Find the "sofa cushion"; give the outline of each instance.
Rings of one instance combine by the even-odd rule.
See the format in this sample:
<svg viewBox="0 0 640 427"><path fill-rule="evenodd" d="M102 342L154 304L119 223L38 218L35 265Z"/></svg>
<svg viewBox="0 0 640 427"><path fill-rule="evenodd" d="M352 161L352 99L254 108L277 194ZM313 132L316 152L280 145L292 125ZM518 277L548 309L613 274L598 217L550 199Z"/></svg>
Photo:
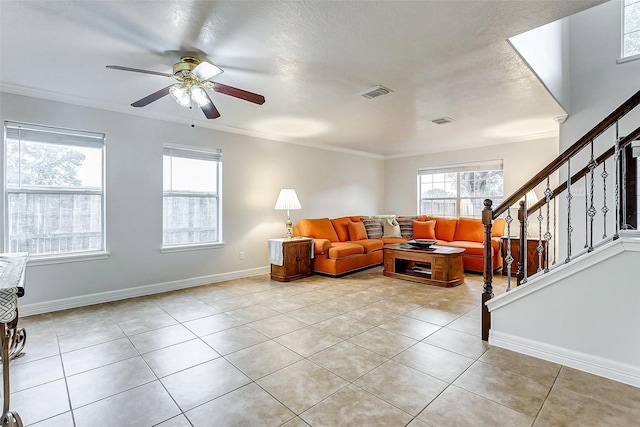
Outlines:
<svg viewBox="0 0 640 427"><path fill-rule="evenodd" d="M331 222L336 233L338 237L338 240L342 242L351 240L350 239L348 228L348 223L352 221L350 217L342 217L340 218L331 219Z"/></svg>
<svg viewBox="0 0 640 427"><path fill-rule="evenodd" d="M458 241L463 241L480 242L480 243L484 241L484 227L480 219L473 218L459 217L458 222L453 240Z"/></svg>
<svg viewBox="0 0 640 427"><path fill-rule="evenodd" d="M377 239L382 238L383 234L383 230L382 226L383 220L376 218L371 218L363 217L361 220L365 227L367 235L369 239Z"/></svg>
<svg viewBox="0 0 640 427"><path fill-rule="evenodd" d="M440 245L445 246L461 248L465 249L464 255L468 255L483 256L484 254L484 246L482 243L469 241L453 241L449 242L444 242Z"/></svg>
<svg viewBox="0 0 640 427"><path fill-rule="evenodd" d="M298 230L302 236L311 237L321 239L326 239L332 242L338 242L339 240L334 228L329 218L322 218L320 219L300 219L298 222Z"/></svg>
<svg viewBox="0 0 640 427"><path fill-rule="evenodd" d="M398 217L397 220L400 227L401 237L409 239L413 239L413 221L419 218L415 216L405 216L403 217Z"/></svg>
<svg viewBox="0 0 640 427"><path fill-rule="evenodd" d="M449 242L441 241L437 244L443 246L457 247L465 249L464 255L484 256L484 245L483 243L467 241L453 241ZM492 239L492 247L494 256L499 253L499 249L500 245L499 239Z"/></svg>
<svg viewBox="0 0 640 427"><path fill-rule="evenodd" d="M366 229L363 223L359 221L355 222L351 220L348 224L349 240L354 241L363 240L368 239Z"/></svg>
<svg viewBox="0 0 640 427"><path fill-rule="evenodd" d="M364 247L358 244L350 242L333 242L328 252L329 258L337 259L346 257L351 255L364 254Z"/></svg>
<svg viewBox="0 0 640 427"><path fill-rule="evenodd" d="M399 238L394 237L392 238L383 238L381 239L384 244L386 245L390 244L405 243L408 241L406 240L408 239L399 237Z"/></svg>
<svg viewBox="0 0 640 427"><path fill-rule="evenodd" d="M373 251L382 249L384 243L382 240L378 239L364 239L366 240L361 240L353 241L351 242L362 246L363 246L365 254L366 253L373 252Z"/></svg>
<svg viewBox="0 0 640 427"><path fill-rule="evenodd" d="M435 219L430 221L413 221L413 238L422 239L436 239L435 232L435 227L436 223Z"/></svg>
<svg viewBox="0 0 640 427"><path fill-rule="evenodd" d="M456 218L436 217L432 217L428 216L426 220L436 220L435 233L437 239L446 241L450 241L454 240L455 231L458 220Z"/></svg>
<svg viewBox="0 0 640 427"><path fill-rule="evenodd" d="M383 227L384 231L383 238L400 238L402 237L399 224L395 218L385 218Z"/></svg>

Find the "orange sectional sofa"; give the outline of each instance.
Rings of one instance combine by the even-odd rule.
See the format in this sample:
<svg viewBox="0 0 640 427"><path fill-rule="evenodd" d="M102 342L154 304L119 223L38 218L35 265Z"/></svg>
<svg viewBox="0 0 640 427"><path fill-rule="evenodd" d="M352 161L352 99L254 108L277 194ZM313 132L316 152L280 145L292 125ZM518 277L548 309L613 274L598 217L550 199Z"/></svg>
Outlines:
<svg viewBox="0 0 640 427"><path fill-rule="evenodd" d="M465 249L463 256L463 268L469 271L482 272L484 268L484 230L481 220L469 218L452 218L421 216L410 216L397 217L401 231L400 235L384 237L382 224L385 219L362 216L350 216L337 218L300 219L293 230L295 236L310 237L314 239L314 251L313 268L314 272L337 276L381 264L383 260L383 245L406 242L413 238L413 226L417 220L416 229L423 233L415 238L433 238L438 240L438 245L460 247ZM494 222L492 230L492 262L494 270L502 266L502 262L499 237L503 235L505 222L500 218ZM428 234L431 230L433 237Z"/></svg>

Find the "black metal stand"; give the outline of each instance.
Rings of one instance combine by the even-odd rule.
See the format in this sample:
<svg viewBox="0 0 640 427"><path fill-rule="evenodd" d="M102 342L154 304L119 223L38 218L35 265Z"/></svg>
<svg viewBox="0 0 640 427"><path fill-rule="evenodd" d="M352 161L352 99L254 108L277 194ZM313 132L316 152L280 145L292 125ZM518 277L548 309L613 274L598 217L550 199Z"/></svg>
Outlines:
<svg viewBox="0 0 640 427"><path fill-rule="evenodd" d="M7 329L6 324L0 322L0 333L2 341L2 353L3 375L3 387L4 399L2 420L1 427L23 427L22 420L17 412L9 410L10 404L10 375L9 370L10 354L9 350L11 338Z"/></svg>

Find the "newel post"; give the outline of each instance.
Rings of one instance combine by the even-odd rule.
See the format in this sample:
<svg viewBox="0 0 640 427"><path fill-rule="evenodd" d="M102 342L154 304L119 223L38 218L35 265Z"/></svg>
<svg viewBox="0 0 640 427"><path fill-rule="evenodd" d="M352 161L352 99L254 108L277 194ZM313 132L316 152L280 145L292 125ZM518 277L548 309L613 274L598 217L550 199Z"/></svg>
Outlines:
<svg viewBox="0 0 640 427"><path fill-rule="evenodd" d="M492 245L491 240L493 215L492 206L492 199L484 199L484 208L482 212L482 221L484 228L484 267L483 278L484 280L482 298L482 340L488 341L491 322L491 318L486 302L493 298L492 279L493 279L492 256Z"/></svg>

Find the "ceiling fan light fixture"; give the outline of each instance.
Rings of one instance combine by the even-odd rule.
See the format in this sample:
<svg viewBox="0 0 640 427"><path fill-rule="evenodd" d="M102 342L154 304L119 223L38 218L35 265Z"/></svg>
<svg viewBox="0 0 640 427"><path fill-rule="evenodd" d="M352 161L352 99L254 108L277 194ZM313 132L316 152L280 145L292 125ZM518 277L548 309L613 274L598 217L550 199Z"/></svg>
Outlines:
<svg viewBox="0 0 640 427"><path fill-rule="evenodd" d="M171 96L175 99L178 104L185 107L191 107L191 97L188 89L179 83L171 86L170 91Z"/></svg>
<svg viewBox="0 0 640 427"><path fill-rule="evenodd" d="M224 71L217 66L211 63L205 61L199 63L192 71L192 73L201 79L206 80L210 79L215 76L220 74Z"/></svg>
<svg viewBox="0 0 640 427"><path fill-rule="evenodd" d="M201 86L197 85L193 85L191 88L191 97L199 106L203 106L211 102L204 90Z"/></svg>

